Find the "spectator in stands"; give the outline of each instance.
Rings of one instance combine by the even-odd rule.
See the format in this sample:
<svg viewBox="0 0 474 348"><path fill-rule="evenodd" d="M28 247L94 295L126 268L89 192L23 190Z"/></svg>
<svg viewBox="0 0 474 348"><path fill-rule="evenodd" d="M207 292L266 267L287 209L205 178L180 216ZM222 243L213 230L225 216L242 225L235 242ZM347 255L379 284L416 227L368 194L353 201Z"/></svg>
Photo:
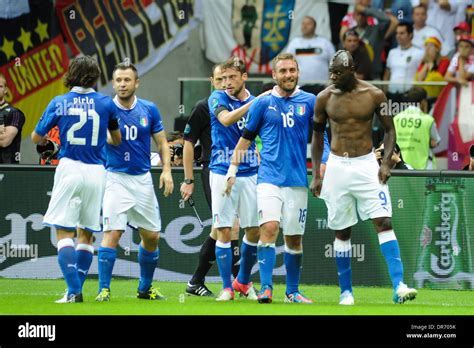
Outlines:
<svg viewBox="0 0 474 348"><path fill-rule="evenodd" d="M184 138L183 133L178 131L174 131L167 133L167 139L170 150L171 158L171 166L183 166L183 156Z"/></svg>
<svg viewBox="0 0 474 348"><path fill-rule="evenodd" d="M426 25L427 16L427 12L426 7L420 5L413 8L413 29L414 27L412 44L422 49L423 49L425 45L426 40L430 37L435 37L439 40L442 45L443 41L443 35L436 28ZM447 52L450 48L446 47L443 49Z"/></svg>
<svg viewBox="0 0 474 348"><path fill-rule="evenodd" d="M343 39L343 36L345 32L351 28L356 27L357 23L354 17L354 12L348 12L343 18L340 24L340 27L339 38L342 43ZM367 7L371 7L371 0L355 0L355 6L359 5L359 4ZM368 16L367 19L367 25L370 26L376 25L378 24L378 20L372 16ZM381 10L383 10L383 8L372 6L374 8Z"/></svg>
<svg viewBox="0 0 474 348"><path fill-rule="evenodd" d="M441 56L440 52L442 48L442 45L438 38L433 36L426 39L425 42L425 53L422 61L418 67L415 77L415 81L432 82L437 82L444 81L444 76L449 65L449 58ZM428 97L428 109L429 111L444 87L442 86L431 86L425 85L422 87L426 90Z"/></svg>
<svg viewBox="0 0 474 348"><path fill-rule="evenodd" d="M372 76L374 79L378 79L382 76L383 68L381 58L381 53L384 47L384 38L388 32L391 25L395 26L398 22L396 18L388 15L382 11L369 8L358 3L355 7L354 15L357 25L353 28L364 42L372 62ZM368 24L369 15L377 19L379 23L369 26Z"/></svg>
<svg viewBox="0 0 474 348"><path fill-rule="evenodd" d="M444 79L448 82L455 83L462 86L466 86L470 80L472 80L474 73L474 63L473 40L472 36L463 35L459 39L458 48L456 53L451 61Z"/></svg>
<svg viewBox="0 0 474 348"><path fill-rule="evenodd" d="M474 171L474 144L471 144L470 149L470 154L469 163L462 169L465 170Z"/></svg>
<svg viewBox="0 0 474 348"><path fill-rule="evenodd" d="M455 37L452 29L459 20L457 20L459 14L468 5L462 1L456 0L412 0L412 6L424 5L427 9L427 24L439 30L443 35L443 45L446 45L447 50L455 46Z"/></svg>
<svg viewBox="0 0 474 348"><path fill-rule="evenodd" d="M335 52L334 46L327 38L315 35L317 24L315 19L309 16L307 16L303 19L301 27L302 37L297 37L292 40L287 47L286 51L293 54L298 62L300 74L299 79L301 85L306 85L315 81L327 81L329 76L329 62Z"/></svg>
<svg viewBox="0 0 474 348"><path fill-rule="evenodd" d="M452 47L450 51L447 54L448 58L451 60L454 56L457 51L457 47L459 42L459 38L462 36L469 35L471 34L471 30L470 25L466 22L464 21L459 23L455 26L453 30L455 34L455 47Z"/></svg>
<svg viewBox="0 0 474 348"><path fill-rule="evenodd" d="M434 169L434 157L431 150L437 146L441 140L433 117L427 113L428 111L427 93L422 87L413 86L406 94L405 100L409 102L410 106L398 114L394 116L394 122L396 133L397 142L405 157L405 161L415 169Z"/></svg>
<svg viewBox="0 0 474 348"><path fill-rule="evenodd" d="M5 76L0 73L0 164L20 164L20 153L22 129L25 122L25 117L23 112L6 102L5 97L8 93L8 89Z"/></svg>
<svg viewBox="0 0 474 348"><path fill-rule="evenodd" d="M412 23L412 12L413 12L410 1L404 0L391 0L391 13L400 20L406 21ZM372 0L372 7L381 10L385 10L386 6L386 0Z"/></svg>
<svg viewBox="0 0 474 348"><path fill-rule="evenodd" d="M371 61L368 53L364 43L360 40L359 36L355 30L351 29L344 33L343 38L343 48L351 53L353 59L355 70L355 74L358 79L367 80L372 80L372 70Z"/></svg>
<svg viewBox="0 0 474 348"><path fill-rule="evenodd" d="M412 82L414 78L418 67L423 58L424 54L423 50L412 45L413 31L413 27L410 23L402 22L397 25L396 34L396 38L398 46L390 51L387 60L387 64L383 79L390 82L387 97L395 102L403 101L403 94L412 86Z"/></svg>

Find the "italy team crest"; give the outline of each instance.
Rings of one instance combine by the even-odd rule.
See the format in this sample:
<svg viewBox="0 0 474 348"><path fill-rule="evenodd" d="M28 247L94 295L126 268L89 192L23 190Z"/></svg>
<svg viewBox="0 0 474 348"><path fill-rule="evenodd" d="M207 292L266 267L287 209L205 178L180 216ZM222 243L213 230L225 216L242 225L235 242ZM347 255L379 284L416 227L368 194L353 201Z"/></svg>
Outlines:
<svg viewBox="0 0 474 348"><path fill-rule="evenodd" d="M140 125L144 127L146 127L148 124L148 118L145 116L141 116L140 119Z"/></svg>
<svg viewBox="0 0 474 348"><path fill-rule="evenodd" d="M298 105L296 108L296 114L300 115L300 116L304 115L306 110L305 105Z"/></svg>
<svg viewBox="0 0 474 348"><path fill-rule="evenodd" d="M232 11L233 34L240 47L242 47L248 59L262 65L271 61L287 44L291 27L291 21L288 15L295 8L295 0L233 0Z"/></svg>

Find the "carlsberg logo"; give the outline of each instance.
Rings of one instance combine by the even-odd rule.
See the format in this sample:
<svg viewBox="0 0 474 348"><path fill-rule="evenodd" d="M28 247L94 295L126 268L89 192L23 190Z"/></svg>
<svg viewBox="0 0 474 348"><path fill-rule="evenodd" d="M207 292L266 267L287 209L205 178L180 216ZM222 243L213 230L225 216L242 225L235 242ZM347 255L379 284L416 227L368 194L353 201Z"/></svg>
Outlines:
<svg viewBox="0 0 474 348"><path fill-rule="evenodd" d="M454 270L455 262L452 251L453 250L452 245L457 243L456 237L459 214L457 205L455 201L455 196L451 193L441 193L440 211L441 223L440 225L435 227L436 235L440 236L435 242L435 250L439 251L435 254L431 254L431 268L434 273L441 276L447 276ZM453 208L453 213L450 209Z"/></svg>

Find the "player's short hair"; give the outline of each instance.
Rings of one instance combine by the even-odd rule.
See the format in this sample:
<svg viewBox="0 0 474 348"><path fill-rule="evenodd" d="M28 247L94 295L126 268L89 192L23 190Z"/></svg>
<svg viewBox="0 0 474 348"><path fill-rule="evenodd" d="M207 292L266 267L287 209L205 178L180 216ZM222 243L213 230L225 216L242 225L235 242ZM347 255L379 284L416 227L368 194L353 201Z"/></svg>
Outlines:
<svg viewBox="0 0 474 348"><path fill-rule="evenodd" d="M217 68L221 68L222 70L223 66L223 63L217 63L213 65L211 72L211 77L214 78L214 75Z"/></svg>
<svg viewBox="0 0 474 348"><path fill-rule="evenodd" d="M298 63L294 55L290 53L281 53L274 58L272 62L272 66L273 70L276 70L276 66L279 61L286 60L293 60L296 64L299 71L299 68Z"/></svg>
<svg viewBox="0 0 474 348"><path fill-rule="evenodd" d="M421 103L422 101L427 99L427 93L425 89L421 87L417 86L412 86L405 94L405 98L408 102L413 103Z"/></svg>
<svg viewBox="0 0 474 348"><path fill-rule="evenodd" d="M413 28L413 24L410 23L405 21L402 21L398 23L397 27L406 27L406 29L408 33L408 34L412 34L414 30Z"/></svg>
<svg viewBox="0 0 474 348"><path fill-rule="evenodd" d="M135 74L135 78L138 79L138 71L134 64L128 61L124 61L117 64L114 68L112 75L113 77L117 70L128 70L128 69L132 70Z"/></svg>
<svg viewBox="0 0 474 348"><path fill-rule="evenodd" d="M72 60L69 66L67 73L65 74L64 81L65 86L69 88L76 86L87 88L90 88L95 86L100 76L101 71L98 63L95 58L90 56L85 55L76 57Z"/></svg>
<svg viewBox="0 0 474 348"><path fill-rule="evenodd" d="M241 73L242 74L247 73L246 66L243 60L239 58L236 56L230 58L222 64L222 69L233 69Z"/></svg>

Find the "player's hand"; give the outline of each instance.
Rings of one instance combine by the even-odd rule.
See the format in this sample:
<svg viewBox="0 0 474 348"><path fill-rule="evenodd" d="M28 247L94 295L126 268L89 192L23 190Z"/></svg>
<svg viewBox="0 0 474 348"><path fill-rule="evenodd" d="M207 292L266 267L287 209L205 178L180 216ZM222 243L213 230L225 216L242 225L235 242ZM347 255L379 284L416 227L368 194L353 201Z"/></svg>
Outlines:
<svg viewBox="0 0 474 348"><path fill-rule="evenodd" d="M224 188L223 194L229 196L230 196L231 191L234 184L235 184L236 178L235 176L231 176L233 177L228 177Z"/></svg>
<svg viewBox="0 0 474 348"><path fill-rule="evenodd" d="M268 95L272 92L272 89L265 91L258 95L257 98L258 98Z"/></svg>
<svg viewBox="0 0 474 348"><path fill-rule="evenodd" d="M313 195L315 197L319 197L321 192L322 184L322 178L320 178L314 177L310 185L310 191Z"/></svg>
<svg viewBox="0 0 474 348"><path fill-rule="evenodd" d="M183 182L180 187L181 197L186 201L190 198L193 193L194 189L194 183L188 184L187 184Z"/></svg>
<svg viewBox="0 0 474 348"><path fill-rule="evenodd" d="M3 134L5 132L5 128L4 124L1 124L0 127L0 134Z"/></svg>
<svg viewBox="0 0 474 348"><path fill-rule="evenodd" d="M162 189L164 185L164 191L163 193L165 197L167 197L173 192L174 186L173 180L171 174L171 170L167 170L169 171L163 171L163 172L160 177L160 183L159 188Z"/></svg>
<svg viewBox="0 0 474 348"><path fill-rule="evenodd" d="M386 184L391 175L389 166L387 164L383 163L382 163L379 169L378 175L379 177L379 182L382 184Z"/></svg>

